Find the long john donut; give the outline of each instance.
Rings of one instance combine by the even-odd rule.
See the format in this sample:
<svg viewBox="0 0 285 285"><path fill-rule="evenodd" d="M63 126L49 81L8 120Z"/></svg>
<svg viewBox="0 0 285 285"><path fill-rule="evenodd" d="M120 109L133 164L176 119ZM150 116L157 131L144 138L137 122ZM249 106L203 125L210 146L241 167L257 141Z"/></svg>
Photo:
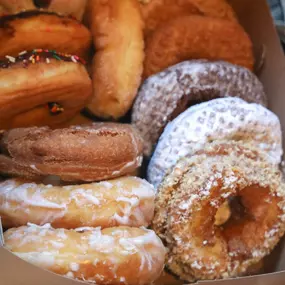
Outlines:
<svg viewBox="0 0 285 285"><path fill-rule="evenodd" d="M38 128L14 129L3 133L0 148L3 154L0 157L0 172L12 175L27 177L34 179L49 175L54 175L58 176L65 181L99 181L119 177L131 173L141 166L142 160L142 141L136 130L129 125L112 123L94 123L90 125L74 126L68 128L52 130L46 127Z"/></svg>
<svg viewBox="0 0 285 285"><path fill-rule="evenodd" d="M0 60L0 128L5 129L19 127L42 126L57 126L73 118L87 103L92 94L92 85L91 80L84 65L86 63L75 55L62 54L54 51L38 49L34 50L21 52L17 57L6 56L5 60Z"/></svg>
<svg viewBox="0 0 285 285"><path fill-rule="evenodd" d="M21 227L17 229L11 229L4 233L5 243L5 247L21 258L43 268L65 276L79 280L92 282L103 285L107 284L145 285L150 284L160 276L164 266L165 250L163 244L153 231L144 229L124 227L107 228L103 230L91 228L84 228L75 230L53 229L47 225L43 227L38 227L31 224L26 227Z"/></svg>
<svg viewBox="0 0 285 285"><path fill-rule="evenodd" d="M250 268L257 264L267 255L271 252L285 232L285 186L282 180L282 176L278 168L266 162L266 154L250 145L239 142L220 142L208 145L190 158L181 159L166 177L159 189L157 197L153 227L156 232L163 240L168 248L167 265L168 269L181 278L190 282L203 279L217 279L241 276L249 273ZM224 203L229 204L230 214L225 211ZM216 222L217 215L221 218Z"/></svg>
<svg viewBox="0 0 285 285"><path fill-rule="evenodd" d="M254 74L245 68L225 62L210 62L202 60L193 60L180 63L148 78L141 87L134 105L132 115L132 123L139 131L144 140L144 151L146 155L150 155L154 144L156 143L166 124L188 108L198 102L203 102L218 98L229 97L238 97L250 103L256 103L267 106L267 98L262 84Z"/></svg>
<svg viewBox="0 0 285 285"><path fill-rule="evenodd" d="M21 52L25 50L44 49L55 50L62 53L73 54L81 57L85 59L89 58L89 51L92 39L91 34L85 26L76 20L68 17L59 16L59 15L51 12L39 11L34 10L32 11L22 12L17 14L4 16L0 18L0 59L7 55L16 56Z"/></svg>
<svg viewBox="0 0 285 285"><path fill-rule="evenodd" d="M146 181L136 177L125 177L103 182L89 184L57 187L33 183L29 183L19 180L8 180L0 183L0 214L4 228L16 227L25 225L30 222L34 224L41 225L49 223L55 228L76 228L85 226L94 227L99 226L103 228L118 226L131 226L135 227L148 226L153 218L154 208L154 188Z"/></svg>

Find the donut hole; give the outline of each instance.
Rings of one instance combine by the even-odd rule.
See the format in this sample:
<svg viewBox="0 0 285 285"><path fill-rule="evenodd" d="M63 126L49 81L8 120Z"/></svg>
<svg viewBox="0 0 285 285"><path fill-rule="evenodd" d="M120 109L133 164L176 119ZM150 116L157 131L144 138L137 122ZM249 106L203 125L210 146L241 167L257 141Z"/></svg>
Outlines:
<svg viewBox="0 0 285 285"><path fill-rule="evenodd" d="M38 8L48 8L50 6L51 2L51 0L33 0L34 5Z"/></svg>

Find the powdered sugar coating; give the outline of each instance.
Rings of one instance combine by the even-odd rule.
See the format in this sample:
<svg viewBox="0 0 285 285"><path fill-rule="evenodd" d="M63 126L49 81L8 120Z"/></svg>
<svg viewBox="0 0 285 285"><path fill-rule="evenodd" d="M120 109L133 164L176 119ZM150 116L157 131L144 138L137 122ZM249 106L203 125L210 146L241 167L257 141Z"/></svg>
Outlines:
<svg viewBox="0 0 285 285"><path fill-rule="evenodd" d="M157 141L166 124L186 109L189 105L217 98L226 97L239 97L251 103L258 103L267 106L267 99L262 84L254 74L245 68L225 62L213 62L192 60L177 64L151 77L145 81L140 90L133 108L132 119L132 123L138 130L145 141L144 152L149 155L153 146Z"/></svg>
<svg viewBox="0 0 285 285"><path fill-rule="evenodd" d="M96 183L58 187L33 183L24 183L23 181L15 179L7 180L0 183L0 215L3 219L3 225L7 227L24 225L28 222L40 225L50 223L55 227L70 228L92 226L101 226L102 228L121 225L132 226L149 226L154 212L154 199L155 193L151 184L144 180L136 177L125 177L117 179Z"/></svg>
<svg viewBox="0 0 285 285"><path fill-rule="evenodd" d="M165 251L163 244L153 231L142 228L116 227L103 230L96 228L68 230L62 229L54 229L48 225L41 227L31 224L27 226L8 230L5 234L6 247L19 257L36 265L62 275L79 280L93 282L97 284L127 284L132 285L149 284L159 277L164 265Z"/></svg>
<svg viewBox="0 0 285 285"><path fill-rule="evenodd" d="M149 165L147 173L148 181L156 187L159 185L168 169L172 168L180 158L193 154L194 152L203 148L207 142L218 140L232 140L251 141L254 145L267 152L269 162L276 164L280 163L282 154L282 137L281 126L278 117L270 111L258 104L252 103L250 104L239 98L220 98L191 107L167 125L158 143Z"/></svg>

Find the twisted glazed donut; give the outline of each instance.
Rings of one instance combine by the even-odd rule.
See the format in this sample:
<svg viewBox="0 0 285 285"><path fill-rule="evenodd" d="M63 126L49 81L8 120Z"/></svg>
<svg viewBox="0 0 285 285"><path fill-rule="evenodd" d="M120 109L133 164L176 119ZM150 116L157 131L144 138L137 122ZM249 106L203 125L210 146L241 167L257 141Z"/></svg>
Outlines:
<svg viewBox="0 0 285 285"><path fill-rule="evenodd" d="M93 90L94 96L87 108L98 117L117 119L125 115L130 108L137 93L141 81L141 77L143 69L144 51L143 28L143 22L137 0L122 0L118 1L110 0L90 0L90 21L96 53L93 62L92 70L93 78Z"/></svg>
<svg viewBox="0 0 285 285"><path fill-rule="evenodd" d="M251 142L257 147L265 151L268 155L268 159L272 164L280 164L283 151L282 146L282 135L280 122L277 116L267 109L258 104L252 103L250 104L239 98L220 98L191 107L167 125L158 143L147 170L148 177L148 181L157 187L163 178L168 169L172 168L180 158L190 155L199 150L203 149L206 143L218 140L231 140L247 142Z"/></svg>
<svg viewBox="0 0 285 285"><path fill-rule="evenodd" d="M263 85L254 74L247 69L224 62L193 61L184 62L171 67L147 79L141 87L134 105L132 115L132 123L139 131L144 140L144 153L149 156L151 154L153 146L157 141L167 123L172 120L191 105L201 102L224 97L239 97L248 102L261 104L267 107L267 98L264 92Z"/></svg>
<svg viewBox="0 0 285 285"><path fill-rule="evenodd" d="M236 22L237 21L235 13L231 6L227 2L226 0L161 0L152 0L147 3L141 3L141 9L142 13L145 23L145 27L144 32L146 37L150 36L155 29L160 25L167 25L167 21L171 19L185 16L190 15L203 15L209 17L221 18Z"/></svg>
<svg viewBox="0 0 285 285"><path fill-rule="evenodd" d="M17 14L5 16L0 18L0 59L7 55L16 56L21 52L25 50L42 49L56 50L58 52L70 54L74 54L86 59L88 58L92 39L91 34L87 28L77 21L68 17L63 17L51 12L37 11L28 11Z"/></svg>
<svg viewBox="0 0 285 285"><path fill-rule="evenodd" d="M0 61L0 128L5 129L19 127L41 126L46 125L54 127L72 119L87 103L92 94L92 84L88 74L84 65L85 62L76 56L64 54L48 50L31 50L33 51L23 52L16 57L7 56L5 60Z"/></svg>
<svg viewBox="0 0 285 285"><path fill-rule="evenodd" d="M141 165L142 161L142 140L135 130L129 125L110 123L94 123L91 125L73 126L69 128L52 130L47 127L37 128L15 129L3 133L0 143L0 149L2 153L0 156L0 172L13 175L36 179L48 175L55 175L60 177L64 181L99 181L123 176L131 173Z"/></svg>
<svg viewBox="0 0 285 285"><path fill-rule="evenodd" d="M63 15L71 16L79 20L83 19L82 18L84 13L87 0L18 0L14 1L8 0L0 0L0 17L9 14L15 14L21 12L30 10L43 9L49 11L56 12Z"/></svg>
<svg viewBox="0 0 285 285"><path fill-rule="evenodd" d="M108 284L120 285L124 284L129 285L145 285L150 284L158 278L164 267L165 250L162 243L153 231L144 229L124 227L117 227L100 230L100 228L84 228L75 230L55 229L51 228L47 225L43 227L39 227L32 225L27 225L29 226L11 229L4 233L5 243L6 248L19 257L38 266L51 271L55 273L79 280L92 282L103 285Z"/></svg>
<svg viewBox="0 0 285 285"><path fill-rule="evenodd" d="M137 227L149 225L153 217L154 207L154 190L152 186L144 180L134 177L126 177L102 182L89 184L58 187L33 183L26 183L20 180L8 180L0 183L0 214L4 228L7 228L26 225L29 222L34 224L41 225L49 223L56 228L74 228L86 226L95 227L99 226L103 228L117 226L132 226Z"/></svg>
<svg viewBox="0 0 285 285"><path fill-rule="evenodd" d="M191 282L202 279L216 279L234 277L247 274L249 269L269 254L283 235L285 230L285 188L279 169L266 162L265 153L242 142L224 142L207 145L204 150L198 152L190 158L181 159L165 179L160 187L156 203L153 227L157 234L161 237L168 248L167 268L182 279ZM225 202L229 205L230 215L226 215L223 211ZM216 216L224 217L223 221L216 222Z"/></svg>
<svg viewBox="0 0 285 285"><path fill-rule="evenodd" d="M251 70L253 69L254 61L252 45L250 38L239 24L228 20L200 16L190 15L169 20L166 24L158 27L146 41L146 56L144 64L144 78L148 77L161 71L168 67L187 60L195 59L220 60L229 62L238 65L243 66Z"/></svg>

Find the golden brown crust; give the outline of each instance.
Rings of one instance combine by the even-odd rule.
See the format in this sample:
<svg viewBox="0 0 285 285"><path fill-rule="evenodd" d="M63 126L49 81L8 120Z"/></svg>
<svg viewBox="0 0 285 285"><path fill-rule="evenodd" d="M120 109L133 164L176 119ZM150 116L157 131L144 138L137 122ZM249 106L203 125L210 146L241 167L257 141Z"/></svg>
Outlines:
<svg viewBox="0 0 285 285"><path fill-rule="evenodd" d="M271 252L284 233L285 229L284 218L285 188L281 178L281 173L277 168L265 162L265 154L249 145L239 142L221 142L207 145L204 150L200 151L189 158L180 160L166 178L160 188L156 203L155 214L153 228L164 241L169 249L167 267L175 274L180 276L182 280L193 281L200 279L214 279L234 277L248 274L252 268ZM220 210L225 211L219 216L225 218L222 224L215 224L216 215ZM226 212L223 206L225 202L229 203L231 215L227 217Z"/></svg>
<svg viewBox="0 0 285 285"><path fill-rule="evenodd" d="M154 199L155 193L152 185L142 179L135 177L125 177L96 183L79 185L61 186L57 186L38 184L27 181L16 179L7 180L0 183L0 214L4 228L8 228L27 225L27 223L42 225L49 223L55 228L63 228L68 229L82 227L99 227L104 228L118 226L129 226L133 227L148 226L153 218L154 208Z"/></svg>
<svg viewBox="0 0 285 285"><path fill-rule="evenodd" d="M7 174L33 177L51 175L56 175L65 181L98 181L122 176L131 173L141 165L142 159L142 140L135 130L129 125L106 123L93 123L95 124L84 126L74 126L69 128L52 130L46 127L38 128L16 129L4 133L1 144L4 156L0 157L0 171Z"/></svg>
<svg viewBox="0 0 285 285"><path fill-rule="evenodd" d="M146 45L146 57L144 65L144 78L148 77L161 71L168 67L183 61L193 59L223 60L234 64L243 66L251 70L253 69L254 59L253 57L252 44L249 37L240 25L236 23L227 20L200 16L186 16L173 19L166 24L157 28L147 40Z"/></svg>
<svg viewBox="0 0 285 285"><path fill-rule="evenodd" d="M0 58L7 55L16 56L21 52L25 50L30 50L40 48L47 49L69 54L74 54L87 59L89 55L89 49L91 45L91 34L87 28L77 21L67 17L62 17L53 13L33 11L28 11L15 15L3 17L0 20Z"/></svg>
<svg viewBox="0 0 285 285"><path fill-rule="evenodd" d="M79 20L82 19L86 4L87 0L69 0L67 5L66 0L18 0L14 1L8 0L0 0L0 16L11 14L15 14L24 11L42 9L49 11L56 12L60 14L73 17Z"/></svg>
<svg viewBox="0 0 285 285"><path fill-rule="evenodd" d="M139 7L137 0L127 0L113 1L94 0L90 2L91 18L91 29L93 36L96 52L93 62L93 87L94 97L92 101L88 106L91 112L100 117L117 119L125 115L131 106L136 94L141 81L141 76L143 68L144 51L143 30L143 23Z"/></svg>
<svg viewBox="0 0 285 285"><path fill-rule="evenodd" d="M19 257L34 264L43 268L68 277L83 281L89 281L97 284L132 285L145 285L150 284L158 278L164 267L165 250L160 240L153 231L138 228L120 227L110 228L102 230L92 228L74 231L61 229L55 230L46 226L41 228L30 224L28 227L23 227L16 229L9 229L4 235L6 247Z"/></svg>
<svg viewBox="0 0 285 285"><path fill-rule="evenodd" d="M202 16L218 18L229 20L237 23L237 19L233 9L225 0L170 0L152 0L147 3L142 3L141 8L142 14L145 22L145 26L144 33L146 37L150 36L155 29L160 25L168 24L166 22L172 19L189 15L202 15Z"/></svg>
<svg viewBox="0 0 285 285"><path fill-rule="evenodd" d="M91 80L84 66L80 63L60 61L50 57L49 63L44 62L40 62L26 66L19 64L14 65L8 68L0 68L0 106L1 110L0 117L0 129L7 129L20 127L41 126L50 126L55 127L71 119L85 106L92 95L92 85ZM52 114L46 104L54 101L62 106L64 111L58 114Z"/></svg>

